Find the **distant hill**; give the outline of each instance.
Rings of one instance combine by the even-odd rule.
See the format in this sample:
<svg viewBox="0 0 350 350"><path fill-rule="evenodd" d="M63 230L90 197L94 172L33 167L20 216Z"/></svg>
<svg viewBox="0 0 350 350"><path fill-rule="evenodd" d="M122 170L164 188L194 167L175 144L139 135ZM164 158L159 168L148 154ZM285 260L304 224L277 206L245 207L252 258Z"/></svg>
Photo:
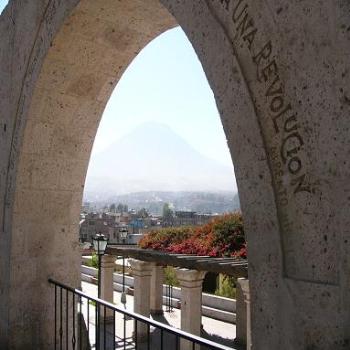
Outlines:
<svg viewBox="0 0 350 350"><path fill-rule="evenodd" d="M128 205L129 209L133 209L138 210L145 207L150 213L161 215L164 203L168 203L172 204L175 210L183 210L194 211L202 213L220 213L231 212L240 208L238 194L233 192L222 192L218 193L206 192L174 192L151 191L147 192L143 192L120 195L110 197L108 201L94 204L101 208L110 205L113 203L117 205L120 203Z"/></svg>
<svg viewBox="0 0 350 350"><path fill-rule="evenodd" d="M146 123L135 129L128 135L117 141L106 150L93 156L90 162L85 188L84 198L90 200L103 200L116 195L135 192L154 191L208 191L212 192L225 191L236 191L236 186L233 168L224 165L202 155L193 148L182 138L165 125L154 123Z"/></svg>

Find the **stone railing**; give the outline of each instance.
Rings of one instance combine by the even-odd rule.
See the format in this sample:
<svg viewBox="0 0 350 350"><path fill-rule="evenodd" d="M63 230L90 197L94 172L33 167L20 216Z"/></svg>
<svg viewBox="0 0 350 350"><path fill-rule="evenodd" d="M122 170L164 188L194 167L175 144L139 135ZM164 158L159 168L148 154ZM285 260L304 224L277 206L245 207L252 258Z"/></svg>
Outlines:
<svg viewBox="0 0 350 350"><path fill-rule="evenodd" d="M236 323L236 300L202 292L202 315L226 322L232 323ZM82 281L97 284L97 269L82 265L81 270ZM181 288L173 287L171 305L176 308L180 308L181 302ZM123 288L123 275L115 272L113 275L113 289L117 292L122 292ZM127 275L125 277L125 287L128 292L128 289L134 290L134 278ZM163 305L170 301L167 300L167 286L163 284Z"/></svg>
<svg viewBox="0 0 350 350"><path fill-rule="evenodd" d="M152 313L157 314L163 313L163 267L154 262L145 261L134 259L129 259L134 279L134 312L149 317ZM206 272L192 269L180 268L175 268L177 278L180 284L181 294L181 329L195 335L200 336L201 327L202 305L202 285ZM236 342L242 344L246 344L247 349L251 349L250 326L250 305L249 284L247 278L238 278L238 291L236 305ZM109 302L113 302L115 256L111 255L102 255L101 274L101 298ZM186 344L182 344L181 349L187 350Z"/></svg>

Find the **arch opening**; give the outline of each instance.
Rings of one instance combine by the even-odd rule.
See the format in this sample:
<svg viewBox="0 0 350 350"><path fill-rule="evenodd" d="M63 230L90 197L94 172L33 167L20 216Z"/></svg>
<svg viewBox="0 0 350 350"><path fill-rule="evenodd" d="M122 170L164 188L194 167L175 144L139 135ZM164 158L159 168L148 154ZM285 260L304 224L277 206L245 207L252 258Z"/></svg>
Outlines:
<svg viewBox="0 0 350 350"><path fill-rule="evenodd" d="M258 349L273 348L340 348L348 344L349 317L348 230L348 136L346 132L348 124L348 59L349 54L348 5L343 1L331 4L327 1L293 3L282 7L278 1L210 1L160 0L164 7L157 1L125 0L104 0L24 1L12 0L0 18L1 73L4 78L0 88L1 117L0 138L0 202L1 246L0 265L0 304L1 348L50 348L47 326L52 319L47 277L54 277L73 285L77 281L80 260L76 241L77 223L86 168L97 126L107 99L128 63L144 45L161 32L176 25L172 13L187 35L198 55L213 90L236 169L236 175L249 243L250 267L253 306L252 313L253 343ZM271 90L274 82L279 84L277 90ZM289 105L285 114L276 114Z"/></svg>
<svg viewBox="0 0 350 350"><path fill-rule="evenodd" d="M190 231L187 227L203 225L223 214L231 213L239 209L239 202L231 159L212 91L196 55L181 28L177 27L158 36L141 51L129 65L114 90L103 113L94 143L95 152L90 160L84 191L84 202L79 238L86 248L95 234L102 233L109 238L109 244L135 244L146 234L160 228L165 232L168 227ZM217 342L234 345L235 333L234 316L230 311L231 320L226 316L227 323L216 320L203 319L203 335L214 334ZM208 273L203 285L203 292L233 297L235 292L233 281L224 279L218 274ZM171 216L164 222L164 207L171 204ZM177 312L166 320L175 325L178 317ZM208 140L217 153L208 151ZM128 232L126 238L119 235L120 230ZM92 289L87 285L83 284L87 291ZM204 255L202 248L200 255Z"/></svg>

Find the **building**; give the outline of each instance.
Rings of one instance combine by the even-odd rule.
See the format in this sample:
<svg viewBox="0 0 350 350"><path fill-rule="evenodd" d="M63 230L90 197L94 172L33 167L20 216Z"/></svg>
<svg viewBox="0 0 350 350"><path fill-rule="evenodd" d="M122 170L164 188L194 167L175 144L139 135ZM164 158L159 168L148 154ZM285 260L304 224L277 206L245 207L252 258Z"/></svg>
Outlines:
<svg viewBox="0 0 350 350"><path fill-rule="evenodd" d="M202 225L207 223L219 215L217 214L205 214L199 213L192 211L175 211L175 215L173 219L173 226L195 226Z"/></svg>
<svg viewBox="0 0 350 350"><path fill-rule="evenodd" d="M97 213L92 213L85 215L84 219L80 221L80 230L79 234L81 242L92 242L92 237L97 234L102 234L106 236L110 241L116 240L118 236L117 234L119 226L119 223L116 222L116 218L114 215L110 215L106 213L101 214Z"/></svg>

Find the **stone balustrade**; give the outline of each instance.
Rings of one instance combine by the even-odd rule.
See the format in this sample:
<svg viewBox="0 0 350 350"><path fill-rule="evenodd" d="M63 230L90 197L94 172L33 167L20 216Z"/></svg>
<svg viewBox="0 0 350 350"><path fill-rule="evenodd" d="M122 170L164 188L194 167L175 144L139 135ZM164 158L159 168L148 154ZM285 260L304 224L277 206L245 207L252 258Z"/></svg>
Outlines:
<svg viewBox="0 0 350 350"><path fill-rule="evenodd" d="M163 267L153 262L148 262L135 259L129 259L134 279L134 311L144 316L148 317L152 314L161 314L163 311L162 307L163 289ZM176 268L176 274L180 284L181 292L181 329L187 332L200 336L201 330L202 304L202 284L206 272L182 268ZM236 342L241 345L246 345L247 349L251 349L250 323L250 305L249 282L247 278L239 278L237 282L236 325ZM115 257L106 254L102 259L101 270L101 295L103 299L113 302L113 274ZM141 341L147 337L147 326L140 323L137 326L137 333L138 341ZM185 350L190 349L192 345L183 339L181 342L181 350Z"/></svg>

